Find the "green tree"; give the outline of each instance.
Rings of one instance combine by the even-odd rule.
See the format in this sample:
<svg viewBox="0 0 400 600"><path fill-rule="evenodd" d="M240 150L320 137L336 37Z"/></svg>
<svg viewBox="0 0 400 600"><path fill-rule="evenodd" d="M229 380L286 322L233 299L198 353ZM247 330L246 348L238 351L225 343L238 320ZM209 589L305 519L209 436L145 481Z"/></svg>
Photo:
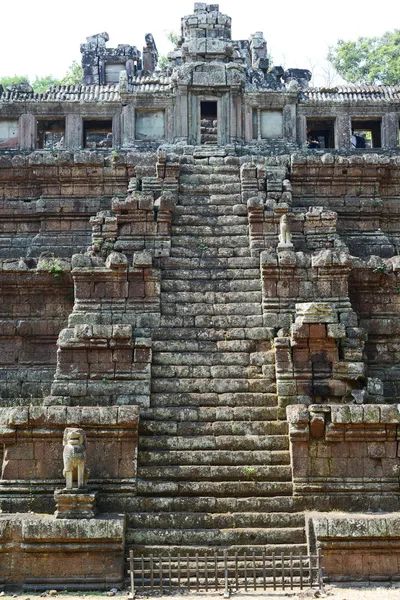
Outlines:
<svg viewBox="0 0 400 600"><path fill-rule="evenodd" d="M166 33L166 36L168 40L171 44L173 48L173 49L177 47L179 39L179 35L175 32L171 31ZM157 65L160 70L164 69L168 67L169 63L168 59L166 55L160 55L158 60L158 64Z"/></svg>
<svg viewBox="0 0 400 600"><path fill-rule="evenodd" d="M19 75L16 75L12 76L7 76L1 77L0 75L0 84L4 87L2 88L6 89L6 87L16 83L24 82L26 83L30 83L27 75L17 76Z"/></svg>
<svg viewBox="0 0 400 600"><path fill-rule="evenodd" d="M31 84L35 93L45 93L51 86L60 85L60 80L55 78L53 75L46 75L48 76L40 77L36 76Z"/></svg>
<svg viewBox="0 0 400 600"><path fill-rule="evenodd" d="M387 32L380 37L360 37L354 41L339 40L335 46L329 48L328 59L339 74L349 83L378 84L396 85L400 83L400 30L396 29L392 32Z"/></svg>
<svg viewBox="0 0 400 600"><path fill-rule="evenodd" d="M48 75L40 77L36 76L34 80L30 81L27 75L17 76L19 75L9 76L0 76L0 83L5 90L7 86L17 83L25 82L31 85L35 93L44 93L52 86L59 85L82 84L82 69L77 61L73 61L62 79L55 78L53 75Z"/></svg>
<svg viewBox="0 0 400 600"><path fill-rule="evenodd" d="M83 77L83 71L81 65L77 61L73 61L68 69L66 75L62 78L61 83L62 85L81 84Z"/></svg>

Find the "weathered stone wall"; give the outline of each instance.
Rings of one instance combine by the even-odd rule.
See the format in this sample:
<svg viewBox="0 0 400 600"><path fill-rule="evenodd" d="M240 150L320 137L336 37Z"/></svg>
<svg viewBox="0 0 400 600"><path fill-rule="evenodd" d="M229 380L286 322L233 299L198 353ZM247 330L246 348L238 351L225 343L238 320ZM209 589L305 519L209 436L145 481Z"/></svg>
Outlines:
<svg viewBox="0 0 400 600"><path fill-rule="evenodd" d="M313 505L313 498L321 497L329 509L340 508L344 510L376 510L380 508L398 511L399 491L398 425L400 421L400 414L397 406L366 404L362 406L352 405L309 405L291 406L287 408L293 470L294 494L301 496L310 496L310 504ZM358 495L357 507L353 505L352 495Z"/></svg>
<svg viewBox="0 0 400 600"><path fill-rule="evenodd" d="M128 512L130 500L136 495L136 477L137 443L139 414L137 407L31 407L0 408L0 442L4 447L0 484L0 505L3 512L21 512L32 511L40 513L52 513L54 509L54 490L63 488L63 436L65 427L84 427L88 441L87 462L90 473L90 485L99 491L98 505L100 512Z"/></svg>

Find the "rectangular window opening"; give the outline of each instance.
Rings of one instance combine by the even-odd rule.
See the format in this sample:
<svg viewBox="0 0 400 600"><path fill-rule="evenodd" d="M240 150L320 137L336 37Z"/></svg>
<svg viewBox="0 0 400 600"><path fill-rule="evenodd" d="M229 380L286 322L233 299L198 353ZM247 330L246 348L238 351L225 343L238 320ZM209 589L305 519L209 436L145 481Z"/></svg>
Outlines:
<svg viewBox="0 0 400 600"><path fill-rule="evenodd" d="M381 119L352 119L351 130L352 128L351 147L354 149L362 149L381 148Z"/></svg>
<svg viewBox="0 0 400 600"><path fill-rule="evenodd" d="M99 149L112 148L112 120L110 119L99 120L91 119L84 119L83 125L84 137L84 148Z"/></svg>
<svg viewBox="0 0 400 600"><path fill-rule="evenodd" d="M331 149L335 148L335 120L327 118L317 119L312 118L308 119L306 124L307 130L307 147L312 148Z"/></svg>
<svg viewBox="0 0 400 600"><path fill-rule="evenodd" d="M37 120L37 129L36 148L41 149L60 149L64 148L65 132L65 118L60 119L41 119Z"/></svg>

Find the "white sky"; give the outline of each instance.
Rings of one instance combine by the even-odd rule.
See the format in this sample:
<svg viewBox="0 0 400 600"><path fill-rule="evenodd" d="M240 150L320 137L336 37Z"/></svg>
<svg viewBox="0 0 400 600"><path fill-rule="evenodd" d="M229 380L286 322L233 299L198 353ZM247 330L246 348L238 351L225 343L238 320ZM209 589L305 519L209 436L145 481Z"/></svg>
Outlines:
<svg viewBox="0 0 400 600"><path fill-rule="evenodd" d="M143 46L145 33L153 33L160 54L165 54L171 49L165 34L169 31L180 32L180 17L193 12L193 0L143 0L134 2L126 0L68 0L64 3L57 0L0 0L0 76L27 75L32 78L50 74L62 78L73 59L80 62L80 45L87 36L104 31L110 34L110 48L122 43L135 45L141 50ZM237 39L247 39L250 34L256 31L263 31L275 65L281 64L285 67L314 68L315 81L316 85L327 85L326 77L323 73L324 61L330 44L335 44L338 39L354 39L360 36L378 36L400 25L400 13L398 0L292 0L221 0L220 11L233 17L232 38Z"/></svg>

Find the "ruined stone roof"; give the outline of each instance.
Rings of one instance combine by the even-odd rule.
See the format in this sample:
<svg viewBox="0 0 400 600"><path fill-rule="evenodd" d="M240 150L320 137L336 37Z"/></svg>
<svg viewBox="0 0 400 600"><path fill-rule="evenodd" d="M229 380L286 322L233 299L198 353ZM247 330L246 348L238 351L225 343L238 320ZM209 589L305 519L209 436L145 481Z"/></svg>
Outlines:
<svg viewBox="0 0 400 600"><path fill-rule="evenodd" d="M164 72L151 72L153 73L141 74L133 78L129 84L129 91L134 93L141 92L168 92L171 88L171 77Z"/></svg>
<svg viewBox="0 0 400 600"><path fill-rule="evenodd" d="M52 86L43 94L12 92L5 91L0 97L0 101L5 102L13 101L20 102L31 101L35 102L38 101L42 102L51 101L86 102L92 101L111 102L120 100L119 84L97 85L80 85L70 85Z"/></svg>
<svg viewBox="0 0 400 600"><path fill-rule="evenodd" d="M300 92L299 101L302 103L313 103L352 102L357 101L397 103L400 102L400 85L393 86L363 85L345 85L331 88L309 88Z"/></svg>

